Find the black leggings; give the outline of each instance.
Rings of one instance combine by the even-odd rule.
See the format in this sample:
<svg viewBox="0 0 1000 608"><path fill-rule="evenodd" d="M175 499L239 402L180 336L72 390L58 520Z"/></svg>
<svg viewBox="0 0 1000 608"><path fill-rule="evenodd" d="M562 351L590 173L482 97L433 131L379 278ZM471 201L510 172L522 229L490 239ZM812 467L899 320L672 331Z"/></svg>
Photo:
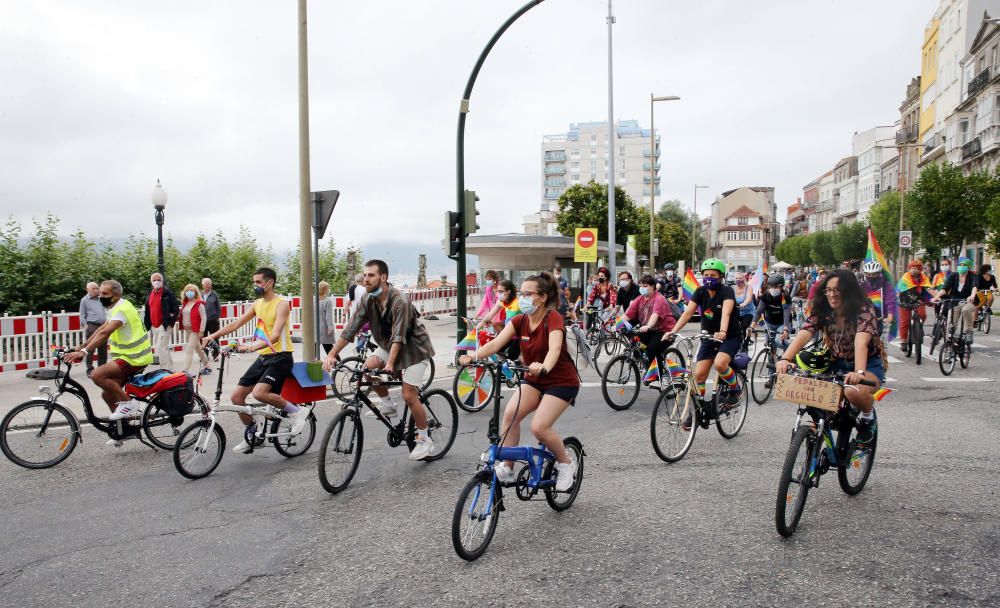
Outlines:
<svg viewBox="0 0 1000 608"><path fill-rule="evenodd" d="M668 347L668 343L662 340L664 332L658 331L648 331L639 335L641 341L647 348L647 353L651 360L654 356L658 358Z"/></svg>

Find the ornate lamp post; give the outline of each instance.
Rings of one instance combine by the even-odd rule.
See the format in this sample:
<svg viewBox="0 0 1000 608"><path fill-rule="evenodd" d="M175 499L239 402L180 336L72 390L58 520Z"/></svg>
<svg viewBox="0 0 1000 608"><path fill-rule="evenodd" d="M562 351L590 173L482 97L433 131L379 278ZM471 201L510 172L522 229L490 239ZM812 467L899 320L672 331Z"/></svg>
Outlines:
<svg viewBox="0 0 1000 608"><path fill-rule="evenodd" d="M155 210L154 216L157 227L158 244L157 251L158 271L163 278L164 286L166 286L167 282L165 273L163 247L163 233L162 229L165 217L164 212L167 199L167 193L158 180L151 194L152 202Z"/></svg>

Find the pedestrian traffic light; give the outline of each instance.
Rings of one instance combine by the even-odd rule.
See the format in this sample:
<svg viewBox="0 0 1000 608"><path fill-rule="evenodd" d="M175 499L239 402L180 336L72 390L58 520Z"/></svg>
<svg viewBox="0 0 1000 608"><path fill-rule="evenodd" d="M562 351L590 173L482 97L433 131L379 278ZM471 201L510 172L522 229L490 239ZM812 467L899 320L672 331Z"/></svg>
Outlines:
<svg viewBox="0 0 1000 608"><path fill-rule="evenodd" d="M476 217L479 213L476 207L476 202L480 200L474 191L468 190L464 190L464 196L463 217L464 231L466 235L475 233L480 227L476 221Z"/></svg>
<svg viewBox="0 0 1000 608"><path fill-rule="evenodd" d="M461 251L462 227L460 214L455 211L445 211L445 238L443 244L443 250L449 258L456 258Z"/></svg>

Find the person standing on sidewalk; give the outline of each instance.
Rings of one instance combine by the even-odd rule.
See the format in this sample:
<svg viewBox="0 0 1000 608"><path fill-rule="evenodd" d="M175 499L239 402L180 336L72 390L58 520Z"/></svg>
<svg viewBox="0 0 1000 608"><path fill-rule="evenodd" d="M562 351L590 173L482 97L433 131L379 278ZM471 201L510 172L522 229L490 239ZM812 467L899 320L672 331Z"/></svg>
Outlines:
<svg viewBox="0 0 1000 608"><path fill-rule="evenodd" d="M79 311L81 326L84 331L84 342L90 339L97 330L106 320L106 311L100 300L99 284L90 281L86 286L87 295L81 299ZM102 367L107 361L107 347L105 343L97 348L98 365ZM87 357L85 361L86 365L86 372L88 379L92 376L94 365L92 358Z"/></svg>
<svg viewBox="0 0 1000 608"><path fill-rule="evenodd" d="M221 306L217 295L213 288L213 283L211 279L206 277L202 279L202 290L201 297L205 305L205 311L207 319L203 334L205 336L220 329Z"/></svg>
<svg viewBox="0 0 1000 608"><path fill-rule="evenodd" d="M172 368L173 363L170 347L171 330L176 322L179 310L179 304L173 293L165 287L162 275L158 273L153 273L150 278L152 289L148 295L144 313L144 323L151 333L155 352L159 359L158 364L163 368Z"/></svg>
<svg viewBox="0 0 1000 608"><path fill-rule="evenodd" d="M329 283L322 280L319 284L318 296L319 294L319 324L318 333L321 345L327 354L332 350L335 339L334 312L334 301L330 296L330 287Z"/></svg>
<svg viewBox="0 0 1000 608"><path fill-rule="evenodd" d="M189 283L184 289L180 315L178 321L184 336L185 364L183 370L188 372L193 361L194 355L197 354L200 362L199 375L205 375L210 374L209 360L201 344L201 340L207 323L206 307L195 285Z"/></svg>

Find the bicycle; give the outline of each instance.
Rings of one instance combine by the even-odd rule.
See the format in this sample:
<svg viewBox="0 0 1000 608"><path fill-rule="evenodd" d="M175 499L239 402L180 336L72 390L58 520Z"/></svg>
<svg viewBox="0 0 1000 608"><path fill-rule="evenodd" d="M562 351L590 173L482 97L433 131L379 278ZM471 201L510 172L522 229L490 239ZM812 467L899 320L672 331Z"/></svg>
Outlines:
<svg viewBox="0 0 1000 608"><path fill-rule="evenodd" d="M700 397L693 371L681 368L672 379L674 390L661 392L652 411L650 426L650 435L653 448L658 457L667 462L673 463L682 459L690 449L698 426L707 430L713 422L721 436L727 439L735 439L745 423L749 402L744 362L742 367L735 357L732 364L737 376L737 388L740 392L739 403L730 406L725 404L733 389L719 382L716 373L716 385L713 396L709 399ZM703 331L696 338L721 343Z"/></svg>
<svg viewBox="0 0 1000 608"><path fill-rule="evenodd" d="M765 328L766 340L764 348L758 351L752 362L750 378L750 385L752 397L758 405L762 405L768 401L774 392L774 383L776 379L776 366L778 357L777 346L777 339L778 331Z"/></svg>
<svg viewBox="0 0 1000 608"><path fill-rule="evenodd" d="M370 331L364 331L359 334L356 345L357 355L341 359L340 363L331 376L332 381L331 386L334 396L342 401L347 401L352 394L352 387L350 381L350 370L363 368L367 358L375 353L378 347L373 339ZM420 390L426 390L433 381L436 373L434 360L430 357L428 368L425 372Z"/></svg>
<svg viewBox="0 0 1000 608"><path fill-rule="evenodd" d="M946 327L942 339L942 346L939 352L939 368L943 375L949 376L954 372L956 360L963 369L967 368L971 361L972 350L971 345L966 343L964 336L965 331L964 318L960 313L958 328L952 320L952 309L956 306L960 306L964 299L958 298L956 299L945 299L941 301L947 303L942 308L942 314L946 319Z"/></svg>
<svg viewBox="0 0 1000 608"><path fill-rule="evenodd" d="M914 354L915 364L920 365L922 361L923 325L917 312L923 304L923 302L913 297L905 297L901 296L899 303L900 308L904 308L910 311L910 319L906 343L901 344L901 349L907 358Z"/></svg>
<svg viewBox="0 0 1000 608"><path fill-rule="evenodd" d="M76 397L82 404L87 423L113 441L137 440L154 449L171 450L182 434L179 430L186 418L197 407L202 413L208 409L204 399L194 391L192 379L182 372L174 373L164 370L130 376L123 388L128 396L144 403L139 418L131 417L113 421L96 415L86 389L70 377L72 365L63 361L61 357L71 349L58 347L52 350L57 367L32 370L26 374L28 378L42 381L55 380L54 387L44 385L38 388L44 398L29 400L14 407L0 422L0 451L15 464L30 469L41 469L55 466L70 456L82 438L80 422L75 414L59 401L66 394ZM168 401L191 405L178 411Z"/></svg>
<svg viewBox="0 0 1000 608"><path fill-rule="evenodd" d="M939 303L935 308L935 322L932 331L932 338L928 353L933 356L934 350L944 337L947 327L949 308L943 303Z"/></svg>
<svg viewBox="0 0 1000 608"><path fill-rule="evenodd" d="M974 329L980 329L984 334L988 335L991 329L992 315L992 310L987 306L988 296L997 292L997 290L985 290L979 292L979 302L974 323Z"/></svg>
<svg viewBox="0 0 1000 608"><path fill-rule="evenodd" d="M641 381L658 391L671 388L671 382L663 382L668 365L677 368L684 368L687 364L684 356L677 348L666 348L657 359L657 378L648 382L644 380L644 375L652 363L648 358L646 345L641 342L638 326L622 332L628 341L625 347L625 352L611 359L601 375L602 394L608 406L615 410L622 411L632 406L638 397Z"/></svg>
<svg viewBox="0 0 1000 608"><path fill-rule="evenodd" d="M379 369L354 369L350 371L354 394L328 424L321 441L318 463L318 476L322 487L331 494L339 493L347 487L357 471L364 445L364 428L361 422L361 404L365 405L388 430L386 439L389 446L395 448L405 442L411 452L415 446L415 423L408 407L404 407L398 423L394 424L368 397L367 388L377 386L402 386L402 380L393 379L399 374ZM427 414L428 432L434 443L434 451L421 461L428 462L440 459L449 451L457 435L458 425L457 407L451 395L443 389L434 389L427 391L419 390L419 398Z"/></svg>
<svg viewBox="0 0 1000 608"><path fill-rule="evenodd" d="M493 386L499 379L501 370L492 370L498 373L488 373L487 368L466 366L459 364L453 379L452 394L459 408L467 412L474 413L482 410L488 405ZM484 329L477 331L477 345L482 345L495 337L496 333L491 325ZM509 373L503 372L503 382L510 388L514 388L513 379ZM467 322L474 327L478 327L479 320L471 319Z"/></svg>
<svg viewBox="0 0 1000 608"><path fill-rule="evenodd" d="M803 326L806 320L804 309L805 302L802 298L794 297L792 299L792 307L791 312L793 328L797 331Z"/></svg>
<svg viewBox="0 0 1000 608"><path fill-rule="evenodd" d="M220 463L226 448L226 434L218 422L218 414L225 412L241 413L254 417L255 424L244 429L243 439L250 445L250 453L270 443L278 453L287 458L300 456L308 451L316 436L316 420L313 410L315 403L300 403L295 405L309 409L306 426L296 434L291 431L292 424L283 410L265 404L225 405L221 403L223 379L226 363L235 354L231 347L220 348L217 342L212 342L206 347L219 362L218 377L214 400L202 419L188 426L181 434L173 450L173 460L176 470L183 476L191 480L204 478L213 472ZM294 382L294 378L290 377L285 382Z"/></svg>
<svg viewBox="0 0 1000 608"><path fill-rule="evenodd" d="M855 417L859 411L844 398L844 376L837 374L811 374L795 369L790 375L808 377L835 387L836 392L831 409L825 409L809 404L798 404L798 411L789 447L783 465L778 487L775 511L776 529L781 536L788 537L794 533L802 515L809 490L818 487L820 478L832 468L836 468L840 487L848 495L856 495L863 490L869 478L876 454L877 436L869 444L859 444L856 439ZM876 384L863 379L860 384L868 386ZM803 423L807 414L811 420Z"/></svg>
<svg viewBox="0 0 1000 608"><path fill-rule="evenodd" d="M583 481L585 452L581 442L574 437L566 437L562 442L577 468L573 484L565 493L556 490L555 455L542 445L501 446L505 432L500 434L500 414L501 396L499 386L495 385L491 397L494 403L494 411L489 423L488 434L490 445L481 457L481 467L462 489L453 512L451 533L453 546L457 554L467 561L473 561L484 553L495 534L500 514L505 508L503 489L513 487L517 498L525 502L534 499L541 490L549 506L555 511L564 511L572 505L578 494ZM498 480L494 471L495 463L508 460L525 463L518 471L513 482L503 483ZM509 365L519 382L529 368L519 365ZM498 366L498 362L480 361L473 365Z"/></svg>

